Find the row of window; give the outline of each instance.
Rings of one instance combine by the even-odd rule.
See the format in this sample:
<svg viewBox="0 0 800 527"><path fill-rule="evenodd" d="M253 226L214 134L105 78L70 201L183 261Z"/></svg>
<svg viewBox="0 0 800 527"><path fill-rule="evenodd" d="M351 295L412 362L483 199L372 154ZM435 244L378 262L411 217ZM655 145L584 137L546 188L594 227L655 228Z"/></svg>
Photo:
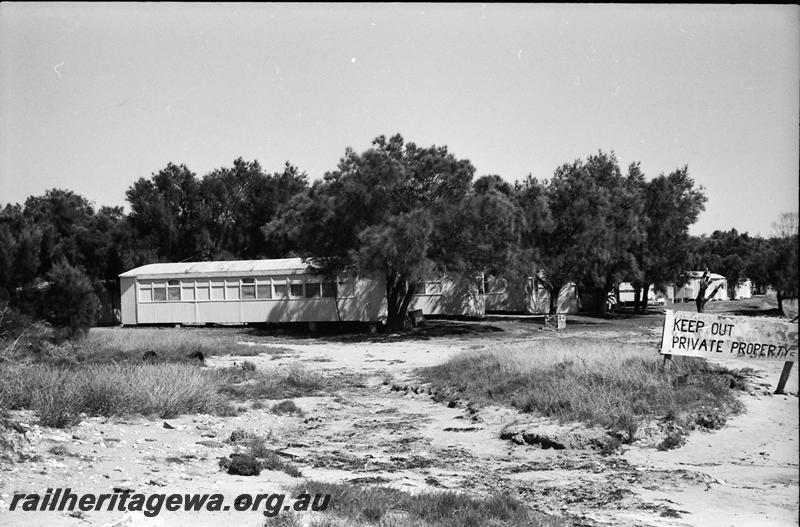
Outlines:
<svg viewBox="0 0 800 527"><path fill-rule="evenodd" d="M256 278L221 278L208 280L147 280L138 282L138 297L140 302L222 301L315 298L328 298L337 296L342 297L353 296L355 284L351 281L341 282L337 286L336 282L310 282L288 281L284 279ZM442 281L434 282L417 282L415 290L415 295L442 295ZM483 281L478 285L483 289Z"/></svg>
<svg viewBox="0 0 800 527"><path fill-rule="evenodd" d="M235 279L143 281L138 282L138 296L140 302L220 301L259 300L298 298L327 298L337 296L337 284L333 282L300 282L274 281L267 278L262 279L250 278ZM345 282L341 284L344 293L353 288L351 283Z"/></svg>

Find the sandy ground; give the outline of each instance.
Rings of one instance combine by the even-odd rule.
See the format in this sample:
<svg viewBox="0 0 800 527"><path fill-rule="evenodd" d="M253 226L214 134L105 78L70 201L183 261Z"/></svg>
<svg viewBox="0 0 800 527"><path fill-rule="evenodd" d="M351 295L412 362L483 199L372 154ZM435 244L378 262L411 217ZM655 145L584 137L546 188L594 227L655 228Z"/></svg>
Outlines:
<svg viewBox="0 0 800 527"><path fill-rule="evenodd" d="M655 343L660 335L659 316L625 324L575 317L565 332L535 331L531 322L497 318L481 323L498 331L439 336L430 339L347 343L318 339L281 339L277 344L292 351L274 358L266 354L250 357L213 357L210 368L248 360L263 368L296 362L332 374L361 373L361 382L329 397L293 399L305 411L302 417L276 416L263 409L252 409L236 417L185 416L168 421L174 429L164 428L164 420L90 418L70 430L42 429L32 424L22 451L42 458L0 466L0 525L192 525L262 525L262 512L164 512L151 519L138 514L100 511L71 516L67 513L7 511L13 493L42 492L51 487L71 487L74 492L111 492L116 486L146 493L223 493L230 502L240 493L278 493L306 479L388 485L411 492L449 489L482 495L503 490L523 499L538 511L570 517L578 525L731 526L798 525L798 367L793 369L787 388L790 395L772 395L783 363L727 364L734 367L755 367L754 390L742 395L747 412L729 419L725 427L715 432L692 432L685 447L666 452L635 444L615 455L603 456L592 450L545 450L500 439L501 428L517 419L536 424L537 420L509 409L489 407L471 413L463 403L453 408L434 402L420 386L414 368L441 363L460 350L523 346L532 339L553 339L585 336L623 342ZM269 445L280 450L302 470L303 479L268 470L255 477L229 476L218 467L218 460L234 450L225 440L239 427L270 436ZM256 346L276 343L276 339L241 337ZM64 456L47 453L58 444L68 451ZM15 417L34 424L33 416L17 413Z"/></svg>

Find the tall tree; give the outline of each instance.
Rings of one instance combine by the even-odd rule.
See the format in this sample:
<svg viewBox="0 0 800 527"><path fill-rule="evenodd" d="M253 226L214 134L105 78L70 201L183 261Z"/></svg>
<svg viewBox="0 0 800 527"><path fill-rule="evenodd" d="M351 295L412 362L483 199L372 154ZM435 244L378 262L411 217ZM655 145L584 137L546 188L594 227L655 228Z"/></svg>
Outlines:
<svg viewBox="0 0 800 527"><path fill-rule="evenodd" d="M561 287L571 280L595 293L597 314L604 314L606 307L605 298L621 279L639 271L631 250L644 236L641 220L642 203L639 198L640 176L637 165L632 166L627 177L622 175L615 154L602 152L560 167L546 186L546 197L553 222L538 236L541 249L539 259L545 279L545 286L551 293L551 314L555 312L558 293Z"/></svg>
<svg viewBox="0 0 800 527"><path fill-rule="evenodd" d="M767 281L775 290L778 303L778 309L782 314L787 315L783 301L788 298L798 299L798 245L800 241L798 237L798 213L785 213L780 216L778 221L774 226L774 236L767 241L769 249L766 263Z"/></svg>
<svg viewBox="0 0 800 527"><path fill-rule="evenodd" d="M735 228L728 231L715 231L709 236L702 236L697 239L696 250L691 256L690 261L696 269L708 268L713 272L725 276L728 284L728 294L730 298L735 298L737 286L746 279L748 270L752 267L751 262L754 256L753 250L755 245L752 238L746 233L739 233Z"/></svg>
<svg viewBox="0 0 800 527"><path fill-rule="evenodd" d="M125 193L131 208L129 219L131 225L141 246L155 248L158 259L164 261L178 261L201 258L200 199L200 187L196 175L185 166L169 163L166 167L148 179L140 178Z"/></svg>
<svg viewBox="0 0 800 527"><path fill-rule="evenodd" d="M642 221L645 231L645 236L635 248L635 255L641 275L633 277L632 283L635 295L635 309L640 313L646 312L648 295L650 286L663 287L670 283L677 283L688 268L690 260L688 228L696 222L706 200L702 186L695 188L694 182L688 173L688 167L684 166L666 176L662 174L650 181L640 183L644 202Z"/></svg>
<svg viewBox="0 0 800 527"><path fill-rule="evenodd" d="M307 176L296 167L287 162L282 173L266 174L257 161L249 162L239 158L234 161L232 168L219 168L204 177L201 182L202 208L202 227L207 235L204 245L204 257L209 259L228 258L243 258L247 259L282 256L283 247L280 241L272 240L268 243L262 230L263 226L275 217L278 210L285 206L289 199L307 188Z"/></svg>
<svg viewBox="0 0 800 527"><path fill-rule="evenodd" d="M371 148L360 154L348 148L335 171L326 174L323 181L317 182L306 192L296 196L282 214L265 227L267 237L287 237L302 256L314 258L329 270L350 268L363 275L381 276L386 282L387 324L393 330L403 326L405 311L415 293L415 283L433 270L468 273L487 264L497 247L484 241L492 229L474 221L463 222L465 209L479 215L481 210L492 210L492 217L483 219L490 223L503 213L497 205L504 199L496 190L478 196L472 191L473 166L468 160L458 159L443 146L420 147L404 140L399 134L388 138L381 136L374 140ZM498 258L502 258L509 251L499 250Z"/></svg>

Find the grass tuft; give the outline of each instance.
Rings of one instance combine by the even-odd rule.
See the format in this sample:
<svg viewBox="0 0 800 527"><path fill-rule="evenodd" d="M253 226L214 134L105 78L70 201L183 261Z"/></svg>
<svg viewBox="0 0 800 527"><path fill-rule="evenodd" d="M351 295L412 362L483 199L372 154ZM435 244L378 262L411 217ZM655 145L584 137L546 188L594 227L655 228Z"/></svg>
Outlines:
<svg viewBox="0 0 800 527"><path fill-rule="evenodd" d="M502 350L495 352L467 351L442 364L420 370L421 377L435 387L437 400L467 399L486 404L503 404L564 421L578 421L620 431L628 444L634 440L640 423L644 420L666 415L677 416L713 408L721 414L740 412L743 406L736 396L736 388L744 387L741 374L689 357L674 357L669 371L663 369L661 355L638 347L576 339L535 344L524 350Z"/></svg>
<svg viewBox="0 0 800 527"><path fill-rule="evenodd" d="M259 470L274 470L281 471L293 477L302 477L302 472L294 465L288 462L284 459L274 450L267 447L266 442L267 438L253 432L237 429L231 435L229 441L234 444L244 449L245 458L249 457L257 460Z"/></svg>
<svg viewBox="0 0 800 527"><path fill-rule="evenodd" d="M285 400L273 406L270 411L274 414L281 415L289 414L290 415L295 414L299 416L303 416L303 411L291 400Z"/></svg>
<svg viewBox="0 0 800 527"><path fill-rule="evenodd" d="M359 487L347 484L337 484L314 481L308 481L293 488L290 495L330 495L330 504L324 515L301 520L300 515L281 515L268 519L265 527L309 525L313 527L344 526L357 525L361 526L424 527L544 526L565 526L571 524L567 521L531 511L519 500L504 494L499 494L484 498L477 498L451 492L410 494L400 490L381 487Z"/></svg>

